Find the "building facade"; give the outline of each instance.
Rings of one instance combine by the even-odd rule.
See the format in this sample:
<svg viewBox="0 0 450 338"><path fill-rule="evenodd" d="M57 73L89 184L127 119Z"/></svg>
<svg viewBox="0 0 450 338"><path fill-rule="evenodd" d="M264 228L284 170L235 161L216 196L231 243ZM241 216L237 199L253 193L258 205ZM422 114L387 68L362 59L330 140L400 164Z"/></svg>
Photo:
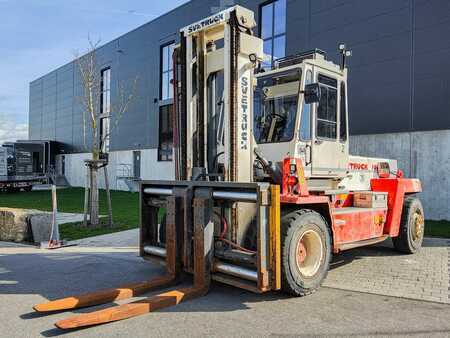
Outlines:
<svg viewBox="0 0 450 338"><path fill-rule="evenodd" d="M112 132L102 146L111 153L110 182L114 189L126 189L124 177L139 177L143 179L173 179L171 115L173 98L170 82L172 75L170 56L180 28L222 9L224 5L238 4L254 10L258 24L257 34L264 39L264 51L274 59L318 47L328 53L326 57L339 64L338 44L344 41L354 54L349 60L349 81L348 85L351 143L351 154L395 158L407 175L420 177L424 186L423 198L428 219L450 219L450 181L447 174L450 170L450 43L445 37L450 30L450 2L442 0L284 0L267 1L247 0L234 1L204 0L192 0L178 8L100 47L97 53L98 62L101 66L102 88L101 104L102 114L101 127L103 134ZM29 139L53 140L63 143L66 152L59 158L59 169L73 186L83 186L85 177L82 160L88 157L83 136L83 114L78 98L83 90L76 64L69 63L30 83ZM115 129L111 129L110 108L117 99L118 82L126 83L134 78L138 81L136 98Z"/></svg>

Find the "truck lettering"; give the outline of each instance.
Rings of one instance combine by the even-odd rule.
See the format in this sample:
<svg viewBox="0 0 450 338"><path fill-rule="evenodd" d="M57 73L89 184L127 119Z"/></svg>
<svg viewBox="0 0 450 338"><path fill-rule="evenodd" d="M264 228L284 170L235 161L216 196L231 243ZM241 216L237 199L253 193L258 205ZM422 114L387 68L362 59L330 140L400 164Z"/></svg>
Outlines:
<svg viewBox="0 0 450 338"><path fill-rule="evenodd" d="M224 20L224 13L220 13L212 17L210 17L198 23L196 23L188 27L188 34L191 34L211 25L218 23Z"/></svg>
<svg viewBox="0 0 450 338"><path fill-rule="evenodd" d="M366 163L354 163L350 162L349 165L349 169L354 170L368 170L368 164Z"/></svg>
<svg viewBox="0 0 450 338"><path fill-rule="evenodd" d="M241 149L243 150L247 150L248 148L248 112L249 108L248 93L249 88L248 83L248 78L244 76L241 81L241 104L240 102L242 112L241 119Z"/></svg>

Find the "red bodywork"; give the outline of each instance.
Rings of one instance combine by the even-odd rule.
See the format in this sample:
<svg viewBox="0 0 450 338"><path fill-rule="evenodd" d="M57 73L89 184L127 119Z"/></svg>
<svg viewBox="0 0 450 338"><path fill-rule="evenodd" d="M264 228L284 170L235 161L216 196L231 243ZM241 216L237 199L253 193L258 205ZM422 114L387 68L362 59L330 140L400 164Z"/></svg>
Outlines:
<svg viewBox="0 0 450 338"><path fill-rule="evenodd" d="M388 192L388 206L387 219L383 233L392 237L396 237L399 233L399 229L405 194L417 193L422 191L421 183L418 179L398 178L387 178L385 179L371 179L371 185L372 191L383 192Z"/></svg>
<svg viewBox="0 0 450 338"><path fill-rule="evenodd" d="M375 238L380 238L383 234L383 230L386 219L387 210L383 209L348 208L342 208L338 209L333 209L332 211L334 223L333 230L333 242L335 246L335 249L339 249L342 245Z"/></svg>
<svg viewBox="0 0 450 338"><path fill-rule="evenodd" d="M353 192L342 194L326 194L309 192L301 159L286 158L283 163L282 192L279 199L281 204L291 204L304 205L310 208L319 210L330 223L333 234L333 251L337 252L351 246L349 244L375 239L382 239L387 236L396 237L399 233L400 222L405 194L417 193L422 191L421 184L418 179L411 179L403 178L401 174L396 177L384 177L371 180L371 190L377 192L388 192L388 198L387 209L353 208Z"/></svg>

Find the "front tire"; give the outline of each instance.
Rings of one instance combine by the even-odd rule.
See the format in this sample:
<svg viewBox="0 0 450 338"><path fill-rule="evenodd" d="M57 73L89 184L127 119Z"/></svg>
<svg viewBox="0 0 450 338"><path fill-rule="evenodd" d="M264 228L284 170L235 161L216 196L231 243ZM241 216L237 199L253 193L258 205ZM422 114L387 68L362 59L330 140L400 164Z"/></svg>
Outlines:
<svg viewBox="0 0 450 338"><path fill-rule="evenodd" d="M420 250L423 241L424 233L424 214L423 207L419 199L415 197L407 196L404 201L402 215L400 224L399 235L393 238L393 243L396 250L404 253L411 254L415 253Z"/></svg>
<svg viewBox="0 0 450 338"><path fill-rule="evenodd" d="M282 260L282 286L284 291L295 296L303 296L312 293L318 289L327 275L331 258L331 238L329 228L325 219L317 212L305 209L293 212L283 217L282 222L283 229L282 248L283 255Z"/></svg>
<svg viewBox="0 0 450 338"><path fill-rule="evenodd" d="M161 219L159 231L159 237L160 243L165 244L166 244L166 225L167 217L165 212Z"/></svg>

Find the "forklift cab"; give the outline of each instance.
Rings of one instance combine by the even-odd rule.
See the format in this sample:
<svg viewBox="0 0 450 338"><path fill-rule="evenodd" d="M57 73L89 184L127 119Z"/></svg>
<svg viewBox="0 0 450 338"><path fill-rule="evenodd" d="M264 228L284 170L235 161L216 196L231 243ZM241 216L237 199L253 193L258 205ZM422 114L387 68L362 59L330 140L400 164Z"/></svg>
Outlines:
<svg viewBox="0 0 450 338"><path fill-rule="evenodd" d="M347 70L325 60L322 53L316 51L278 61L274 70L258 74L254 99L254 134L260 154L271 162L281 162L287 156L293 156L302 159L306 177L325 178L338 178L345 177L347 173L349 151L348 142L348 125L347 92L346 88Z"/></svg>

